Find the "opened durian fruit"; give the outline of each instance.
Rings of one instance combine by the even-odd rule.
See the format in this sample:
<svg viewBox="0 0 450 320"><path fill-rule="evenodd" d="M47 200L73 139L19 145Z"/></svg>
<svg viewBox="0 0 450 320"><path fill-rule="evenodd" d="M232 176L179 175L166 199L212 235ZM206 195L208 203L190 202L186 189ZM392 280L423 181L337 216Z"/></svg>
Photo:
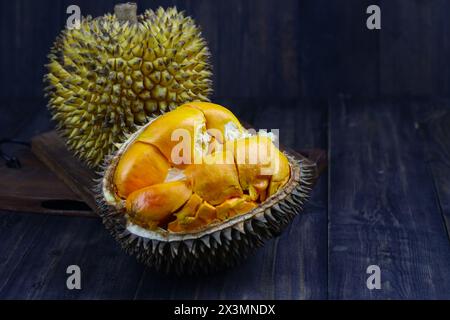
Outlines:
<svg viewBox="0 0 450 320"><path fill-rule="evenodd" d="M245 129L231 111L219 105L205 102L189 102L152 120L130 136L107 161L99 187L99 202L104 223L126 250L147 264L161 270L192 273L212 270L235 264L265 240L279 234L299 211L309 192L311 184L316 176L315 165L307 160L298 158L293 153L279 150L274 144L272 135L264 131L256 132Z"/></svg>

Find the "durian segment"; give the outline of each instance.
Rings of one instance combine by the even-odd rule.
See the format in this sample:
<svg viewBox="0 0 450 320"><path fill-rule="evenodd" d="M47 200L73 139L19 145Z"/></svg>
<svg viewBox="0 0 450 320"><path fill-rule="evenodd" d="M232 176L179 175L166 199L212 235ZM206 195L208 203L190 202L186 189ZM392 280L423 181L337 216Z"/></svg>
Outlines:
<svg viewBox="0 0 450 320"><path fill-rule="evenodd" d="M202 200L198 195L194 193L186 204L176 215L176 219L168 224L168 230L173 232L177 232L192 231L200 229L214 222L214 221L218 221L216 212L216 208L207 202Z"/></svg>
<svg viewBox="0 0 450 320"><path fill-rule="evenodd" d="M132 222L143 227L153 229L171 217L171 215L175 212L187 202L191 196L192 191L186 181L177 181L173 182L157 184L136 191L130 194L126 201L126 210Z"/></svg>
<svg viewBox="0 0 450 320"><path fill-rule="evenodd" d="M194 21L175 8L164 9L160 8L156 11L148 10L142 15L138 16L138 24L120 23L114 15L108 14L94 19L90 17L82 18L79 29L65 29L57 38L49 54L48 73L44 78L51 112L59 130L66 140L68 147L91 167L99 166L107 154L111 154L127 135L135 131L136 127L145 123L154 115L171 110L184 103L195 100L207 101L211 90L211 68L208 61L210 55L206 43Z"/></svg>
<svg viewBox="0 0 450 320"><path fill-rule="evenodd" d="M159 117L148 126L136 140L156 146L167 159L174 165L187 165L200 161L202 155L200 150L195 147L195 142L205 129L205 118L202 112L193 108L182 106L175 110L167 113ZM191 154L183 154L183 152L189 153Z"/></svg>
<svg viewBox="0 0 450 320"><path fill-rule="evenodd" d="M278 164L276 167L271 179L269 186L269 196L270 196L276 193L282 186L286 184L290 177L290 169L288 160L284 154L278 150L277 151L277 155L276 159L278 159Z"/></svg>
<svg viewBox="0 0 450 320"><path fill-rule="evenodd" d="M206 119L206 129L209 130L210 134L214 136L217 141L224 143L226 139L226 128L234 127L238 134L243 134L244 130L245 130L239 121L236 117L231 111L224 107L213 103L205 102L198 102L197 101L186 104L187 105L202 111Z"/></svg>
<svg viewBox="0 0 450 320"><path fill-rule="evenodd" d="M208 203L208 202L204 201L200 206L197 211L196 216L198 219L202 220L203 224L202 226L205 226L215 221L217 221L217 211L215 207Z"/></svg>
<svg viewBox="0 0 450 320"><path fill-rule="evenodd" d="M175 215L177 218L177 220L182 221L186 220L186 218L195 216L195 214L202 203L203 201L204 200L195 193L193 193L189 200L187 202Z"/></svg>
<svg viewBox="0 0 450 320"><path fill-rule="evenodd" d="M235 198L229 199L223 202L223 203L216 207L217 213L217 217L222 221L231 217L245 213L250 211L258 205L250 200L246 199L246 197L242 197L240 198Z"/></svg>
<svg viewBox="0 0 450 320"><path fill-rule="evenodd" d="M275 193L289 178L289 164L287 158L276 148L269 136L256 136L248 137L234 140L227 143L227 149L233 148L236 165L239 176L240 185L244 191L248 191L250 198L254 201L263 201L269 196ZM269 192L266 191L269 186Z"/></svg>
<svg viewBox="0 0 450 320"><path fill-rule="evenodd" d="M224 151L205 156L201 164L194 164L186 168L185 173L193 187L193 191L210 204L217 205L232 197L241 197L243 194L239 181L238 173L235 166L232 152L228 152L224 150Z"/></svg>
<svg viewBox="0 0 450 320"><path fill-rule="evenodd" d="M116 169L114 179L118 195L122 198L126 198L132 192L154 184L156 184L164 182L170 167L169 163L157 148L152 145L136 141L138 142L133 143L122 156Z"/></svg>

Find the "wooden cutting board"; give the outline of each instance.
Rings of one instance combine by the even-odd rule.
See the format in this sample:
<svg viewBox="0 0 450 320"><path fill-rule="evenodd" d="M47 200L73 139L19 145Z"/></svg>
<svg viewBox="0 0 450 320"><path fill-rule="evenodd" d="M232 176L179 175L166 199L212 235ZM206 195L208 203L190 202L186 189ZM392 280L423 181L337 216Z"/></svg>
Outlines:
<svg viewBox="0 0 450 320"><path fill-rule="evenodd" d="M0 210L15 211L33 213L41 213L61 215L96 217L96 215L82 199L82 198L72 191L64 182L33 154L29 148L25 147L14 154L20 159L21 164L21 168L8 168L4 163L0 163Z"/></svg>
<svg viewBox="0 0 450 320"><path fill-rule="evenodd" d="M95 211L96 203L93 193L94 183L96 176L95 170L90 169L73 156L68 150L64 142L58 134L54 130L37 136L32 139L32 150L35 155L70 188L70 190L87 204L91 208Z"/></svg>

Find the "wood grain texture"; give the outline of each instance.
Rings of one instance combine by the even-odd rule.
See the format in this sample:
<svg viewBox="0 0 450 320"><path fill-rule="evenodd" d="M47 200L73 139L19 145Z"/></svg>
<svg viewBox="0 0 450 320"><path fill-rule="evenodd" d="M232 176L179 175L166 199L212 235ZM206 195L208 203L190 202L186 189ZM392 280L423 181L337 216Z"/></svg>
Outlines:
<svg viewBox="0 0 450 320"><path fill-rule="evenodd" d="M0 238L1 242L0 249L0 297L5 298L7 294L3 291L9 280L14 273L20 273L24 266L22 263L22 259L29 251L37 235L42 232L42 227L49 218L49 215L39 215L8 213L0 212ZM27 293L22 291L22 297Z"/></svg>
<svg viewBox="0 0 450 320"><path fill-rule="evenodd" d="M415 128L413 111L407 104L381 103L364 103L343 100L330 105L329 122L329 151L330 155L329 198L329 259L328 274L330 299L361 299L450 298L450 248L426 159L419 132ZM368 290L366 286L366 268L373 263L381 268L382 290Z"/></svg>
<svg viewBox="0 0 450 320"><path fill-rule="evenodd" d="M420 128L423 133L426 143L427 161L433 176L434 183L442 215L445 222L447 233L450 240L450 148L450 105L449 101L442 101L442 100L415 107L420 115L417 119Z"/></svg>
<svg viewBox="0 0 450 320"><path fill-rule="evenodd" d="M9 253L7 260L3 263L0 286L0 297L7 299L95 299L101 298L120 299L132 298L138 284L140 276L144 267L136 262L134 258L126 255L103 227L99 219L91 219L71 217L55 217L39 216L42 220L37 221L32 216L22 215L21 223L17 222L17 228L7 231L9 242L15 244L7 250L2 249L1 253ZM67 276L66 271L67 267L73 264L80 266L82 273L82 290L67 290L66 285ZM7 214L1 214L1 220L18 219Z"/></svg>

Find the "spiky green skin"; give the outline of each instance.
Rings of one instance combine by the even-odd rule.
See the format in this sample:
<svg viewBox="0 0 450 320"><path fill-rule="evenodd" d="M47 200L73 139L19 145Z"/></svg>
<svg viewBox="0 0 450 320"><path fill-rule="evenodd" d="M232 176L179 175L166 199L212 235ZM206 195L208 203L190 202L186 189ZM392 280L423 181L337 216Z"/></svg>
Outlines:
<svg viewBox="0 0 450 320"><path fill-rule="evenodd" d="M291 170L291 177L283 188L248 213L236 216L224 221L217 225L208 226L205 230L195 232L175 233L162 229L154 231L152 237L146 237L132 233L127 228L126 208L114 203L110 195L115 193L114 178L114 173L121 157L128 147L145 128L145 126L138 131L132 134L113 156L106 158L105 168L95 191L97 195L98 210L104 224L114 237L129 254L134 255L142 262L156 270L181 274L207 273L237 264L241 261L256 248L262 246L265 241L280 234L301 210L308 198L311 190L318 177L318 172L316 164L305 158L299 158L291 152L284 152L288 158Z"/></svg>
<svg viewBox="0 0 450 320"><path fill-rule="evenodd" d="M80 29L65 29L57 39L49 55L48 72L44 79L49 100L49 107L57 124L57 128L64 137L69 148L92 168L101 164L105 156L112 153L116 148L116 144L122 142L126 134L134 132L137 126L144 124L153 116L172 109L186 102L198 100L208 102L208 96L211 92L211 68L208 61L210 54L199 29L190 17L186 17L175 8L164 10L160 7L156 12L149 10L138 17L138 24L119 22L114 15L109 14L95 19L88 17L82 19Z"/></svg>

